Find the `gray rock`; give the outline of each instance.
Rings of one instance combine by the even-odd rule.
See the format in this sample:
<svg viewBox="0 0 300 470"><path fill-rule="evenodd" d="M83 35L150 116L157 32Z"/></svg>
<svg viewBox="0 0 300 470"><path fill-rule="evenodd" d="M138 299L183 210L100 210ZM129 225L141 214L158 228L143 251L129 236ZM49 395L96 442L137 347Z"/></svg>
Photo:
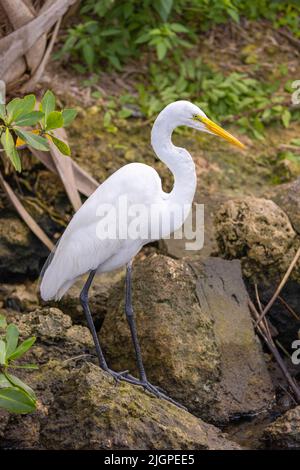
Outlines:
<svg viewBox="0 0 300 470"><path fill-rule="evenodd" d="M211 411L213 419L217 422L245 415L254 415L268 408L275 398L271 381L267 369L259 340L254 333L250 314L248 308L248 294L243 283L240 262L236 261L226 261L219 258L210 258L201 265L193 263L193 267L197 275L196 290L201 309L213 318L214 332L220 357L221 379L219 384L216 388L216 402Z"/></svg>
<svg viewBox="0 0 300 470"><path fill-rule="evenodd" d="M19 329L21 338L25 338L34 335L38 338L33 349L26 353L26 360L29 362L35 362L39 364L43 364L54 358L57 359L68 360L72 358L83 357L95 358L94 344L90 332L86 327L78 325L73 325L70 317L54 307L39 308L32 312L23 314L10 310L3 311L7 318L7 322L14 322Z"/></svg>
<svg viewBox="0 0 300 470"><path fill-rule="evenodd" d="M243 274L247 277L256 277L260 279L275 278L281 273L285 272L291 261L299 245L299 241L287 215L272 200L248 197L228 201L221 206L215 217L216 235L220 254L229 259L240 259L242 263Z"/></svg>
<svg viewBox="0 0 300 470"><path fill-rule="evenodd" d="M17 218L17 216L6 213L6 215L0 217L0 279L6 281L12 277L15 279L15 275L24 276L31 276L35 277L39 276L41 260L48 255L48 251L36 237L31 232L24 222Z"/></svg>
<svg viewBox="0 0 300 470"><path fill-rule="evenodd" d="M39 400L37 411L31 415L21 416L10 416L4 425L0 448L45 449L51 450L80 449L110 450L121 449L164 449L196 449L227 450L240 449L239 445L231 441L219 430L166 401L148 395L139 388L123 382L116 384L112 377L93 364L87 363L76 369L56 361L52 361L30 376L30 384L35 390Z"/></svg>
<svg viewBox="0 0 300 470"><path fill-rule="evenodd" d="M287 215L295 231L300 235L300 178L297 178L295 181L278 186L274 189L270 195L270 197Z"/></svg>
<svg viewBox="0 0 300 470"><path fill-rule="evenodd" d="M27 280L26 284L6 284L2 283L0 287L0 299L1 307L5 307L11 309L22 312L29 312L33 310L38 307L39 303L38 298L38 287L36 282L34 283Z"/></svg>
<svg viewBox="0 0 300 470"><path fill-rule="evenodd" d="M146 394L138 388L123 382L116 385L114 379L96 366L87 363L81 369L73 371L67 374L59 390L55 392L54 399L48 413L47 419L43 421L40 434L42 447L48 449L104 449L108 450L119 449L190 449L239 449L238 445L230 441L216 428L203 422L190 414L167 402Z"/></svg>
<svg viewBox="0 0 300 470"><path fill-rule="evenodd" d="M300 450L300 406L296 406L296 407L288 411L282 416L275 421L265 429L263 436L263 440L264 444L273 449L295 449Z"/></svg>
<svg viewBox="0 0 300 470"><path fill-rule="evenodd" d="M28 415L12 415L0 410L0 448L29 449L189 449L239 449L238 445L230 441L221 431L173 405L146 393L141 388L122 382L117 384L111 376L92 363L83 360L77 361L76 357L87 346L91 346L91 336L85 327L73 325L69 316L54 308L43 308L29 314L18 315L15 311L8 314L8 320L13 320L17 323L23 337L33 334L38 336L37 342L26 356L26 361L42 363L38 371L29 372L20 369L18 376L34 389L38 398L37 411ZM48 357L55 358L43 364Z"/></svg>
<svg viewBox="0 0 300 470"><path fill-rule="evenodd" d="M133 271L133 300L141 346L145 365L150 381L164 388L169 394L195 414L213 422L225 422L236 416L254 414L266 409L272 403L274 394L270 378L267 371L260 345L254 333L246 301L247 294L242 281L239 262L231 262L218 259L211 259L201 264L189 263L183 260L175 260L168 257L154 255L141 262L136 262ZM108 311L100 333L100 338L112 368L122 370L129 368L132 373L137 374L133 349L124 313L124 287L120 285L119 290L109 300Z"/></svg>

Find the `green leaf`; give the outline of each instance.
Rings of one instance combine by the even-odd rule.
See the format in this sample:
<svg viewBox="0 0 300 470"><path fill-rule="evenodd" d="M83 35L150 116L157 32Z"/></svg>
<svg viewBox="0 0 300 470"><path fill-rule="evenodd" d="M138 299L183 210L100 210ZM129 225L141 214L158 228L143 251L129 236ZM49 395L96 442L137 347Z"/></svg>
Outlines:
<svg viewBox="0 0 300 470"><path fill-rule="evenodd" d="M45 138L35 134L22 130L22 131L19 129L15 129L16 134L24 141L30 146L38 150L46 151L49 150L49 146L47 141Z"/></svg>
<svg viewBox="0 0 300 470"><path fill-rule="evenodd" d="M63 155L69 156L71 155L71 151L69 146L63 141L54 136L50 135L51 139L52 140L54 144Z"/></svg>
<svg viewBox="0 0 300 470"><path fill-rule="evenodd" d="M58 111L52 111L48 116L46 120L46 124L45 129L48 130L60 128L64 125L64 122L62 113Z"/></svg>
<svg viewBox="0 0 300 470"><path fill-rule="evenodd" d="M0 104L0 120L1 118L4 122L5 121L6 115L5 106L4 104Z"/></svg>
<svg viewBox="0 0 300 470"><path fill-rule="evenodd" d="M122 70L121 62L120 62L119 58L115 55L109 55L108 58L109 62L118 70Z"/></svg>
<svg viewBox="0 0 300 470"><path fill-rule="evenodd" d="M281 117L282 122L285 128L288 128L290 123L291 118L291 114L289 110L285 109L282 114Z"/></svg>
<svg viewBox="0 0 300 470"><path fill-rule="evenodd" d="M10 364L9 366L10 368L23 369L33 370L37 370L39 369L38 365L29 363L28 364L18 365L12 364L14 365Z"/></svg>
<svg viewBox="0 0 300 470"><path fill-rule="evenodd" d="M5 329L7 325L6 318L4 315L0 315L0 329Z"/></svg>
<svg viewBox="0 0 300 470"><path fill-rule="evenodd" d="M239 15L237 11L233 9L228 9L227 11L230 17L237 23L239 23Z"/></svg>
<svg viewBox="0 0 300 470"><path fill-rule="evenodd" d="M158 60L162 60L165 56L167 51L167 47L165 43L164 42L160 42L156 45L157 57L158 55Z"/></svg>
<svg viewBox="0 0 300 470"><path fill-rule="evenodd" d="M71 124L71 123L75 118L77 114L77 110L75 109L65 109L62 111L63 121L63 126L66 127Z"/></svg>
<svg viewBox="0 0 300 470"><path fill-rule="evenodd" d="M173 0L159 0L155 2L154 3L154 7L160 16L163 21L166 22L171 11L173 6Z"/></svg>
<svg viewBox="0 0 300 470"><path fill-rule="evenodd" d="M16 120L15 119L15 124L18 126L32 126L34 125L44 117L44 113L40 111L33 111L29 113L21 116Z"/></svg>
<svg viewBox="0 0 300 470"><path fill-rule="evenodd" d="M42 112L43 111L45 115L45 121L46 121L49 114L55 110L56 99L55 98L54 94L49 90L47 90L43 97L41 101L41 104L40 108Z"/></svg>
<svg viewBox="0 0 300 470"><path fill-rule="evenodd" d="M1 136L1 143L7 155L11 161L17 171L20 172L21 170L21 161L18 153L12 136L8 128L7 127L5 131Z"/></svg>
<svg viewBox="0 0 300 470"><path fill-rule="evenodd" d="M181 32L182 33L187 33L189 32L188 28L187 28L181 24L179 23L172 23L171 26L172 30L179 33Z"/></svg>
<svg viewBox="0 0 300 470"><path fill-rule="evenodd" d="M9 356L6 358L11 361L16 359L20 357L28 351L36 341L36 337L32 337L27 339L19 345L15 351Z"/></svg>
<svg viewBox="0 0 300 470"><path fill-rule="evenodd" d="M36 402L25 392L17 388L13 387L9 387L0 389L0 408L3 408L8 411L14 413L20 414L33 412L36 408Z"/></svg>
<svg viewBox="0 0 300 470"><path fill-rule="evenodd" d="M8 103L6 107L8 119L9 124L10 123L14 121L21 116L30 113L34 108L36 100L35 96L33 94L25 96L23 99L17 98L13 99L10 103Z"/></svg>
<svg viewBox="0 0 300 470"><path fill-rule="evenodd" d="M17 377L16 376L11 374L5 373L6 378L7 378L11 386L11 384L16 387L19 388L27 393L31 398L35 400L36 397L33 389L22 381Z"/></svg>
<svg viewBox="0 0 300 470"><path fill-rule="evenodd" d="M19 332L18 328L13 324L12 323L8 325L6 333L6 356L10 356L16 349L18 344Z"/></svg>
<svg viewBox="0 0 300 470"><path fill-rule="evenodd" d="M0 340L0 365L5 365L6 361L6 345L4 341L2 340Z"/></svg>
<svg viewBox="0 0 300 470"><path fill-rule="evenodd" d="M11 384L7 379L4 374L1 373L0 376L0 389L2 388L6 388L11 386Z"/></svg>
<svg viewBox="0 0 300 470"><path fill-rule="evenodd" d="M85 42L82 48L82 51L84 59L90 70L94 69L93 68L94 60L95 57L94 52L94 50L90 43Z"/></svg>

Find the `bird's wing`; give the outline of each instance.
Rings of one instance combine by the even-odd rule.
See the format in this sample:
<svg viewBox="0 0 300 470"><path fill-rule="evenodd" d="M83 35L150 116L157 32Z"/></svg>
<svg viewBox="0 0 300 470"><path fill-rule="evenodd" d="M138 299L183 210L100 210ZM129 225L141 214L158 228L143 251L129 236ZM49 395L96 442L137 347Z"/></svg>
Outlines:
<svg viewBox="0 0 300 470"><path fill-rule="evenodd" d="M41 295L44 300L49 300L53 298L59 299L79 276L91 270L95 270L100 265L112 256L117 253L120 248L120 241L117 239L98 239L96 235L96 224L91 224L83 228L79 228L67 237L62 237L57 247L50 263L44 271L40 286Z"/></svg>
<svg viewBox="0 0 300 470"><path fill-rule="evenodd" d="M99 230L99 222L103 221L101 210L117 207L121 196L125 197L128 205L142 203L148 205L156 199L161 193L161 181L156 171L147 165L135 163L124 166L105 181L86 201L73 217L60 240L49 264L44 270L40 288L43 300L60 297L74 281L77 277L91 270L97 269L100 265L119 252L125 241L111 236L105 239L97 237L97 230Z"/></svg>

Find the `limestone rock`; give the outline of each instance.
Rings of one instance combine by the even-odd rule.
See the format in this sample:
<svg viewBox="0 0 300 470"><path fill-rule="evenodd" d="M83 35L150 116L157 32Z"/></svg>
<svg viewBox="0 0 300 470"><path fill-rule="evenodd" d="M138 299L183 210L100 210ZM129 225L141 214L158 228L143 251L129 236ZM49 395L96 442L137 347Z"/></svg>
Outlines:
<svg viewBox="0 0 300 470"><path fill-rule="evenodd" d="M147 394L140 389L123 382L116 385L113 378L92 364L86 363L82 368L68 373L55 395L46 419L42 421L40 442L43 448L50 449L104 449L108 450L121 449L239 449L238 445L229 441L217 428L207 424L188 413L165 401L156 398Z"/></svg>
<svg viewBox="0 0 300 470"><path fill-rule="evenodd" d="M5 306L4 307L15 310L20 312L31 311L38 307L39 304L38 299L38 287L36 282L26 282L26 284L6 284L2 283L0 287L0 297L1 307Z"/></svg>
<svg viewBox="0 0 300 470"><path fill-rule="evenodd" d="M132 450L145 449L208 449L225 450L240 449L239 445L229 440L227 436L215 427L206 423L187 412L166 401L145 393L141 388L122 382L117 384L113 378L94 364L86 363L77 368L67 362L63 363L53 360L32 373L26 375L26 381L35 391L38 398L37 412L29 415L10 415L6 413L3 420L1 413L0 440L0 448L62 450L69 449L88 449L101 450L128 449Z"/></svg>
<svg viewBox="0 0 300 470"><path fill-rule="evenodd" d="M268 373L260 343L254 332L248 308L248 294L243 283L240 262L236 260L231 262L216 258L211 258L199 265L192 264L198 276L196 284L197 295L201 309L213 317L214 333L220 357L221 378L220 382L216 387L216 402L211 411L214 422L225 421L229 418L237 418L243 415L255 415L260 411L268 408L275 398L272 383Z"/></svg>
<svg viewBox="0 0 300 470"><path fill-rule="evenodd" d="M33 348L26 355L27 362L35 362L42 364L53 358L62 359L67 359L79 356L84 356L95 357L94 344L89 329L79 325L73 325L70 317L62 313L59 309L51 307L39 308L32 312L24 314L19 314L13 311L4 311L8 321L13 322L18 326L21 337L26 338L33 335L37 336L37 340Z"/></svg>
<svg viewBox="0 0 300 470"><path fill-rule="evenodd" d="M137 325L145 366L151 382L162 387L173 397L197 415L215 422L225 422L238 415L249 415L266 409L273 400L273 391L260 346L254 334L246 302L247 294L242 281L239 262L233 262L216 259L197 265L163 256L152 255L142 262L137 262L133 268L133 304L136 315ZM122 284L109 300L108 311L100 333L100 338L111 367L117 370L130 369L131 373L137 374L133 349L124 312L124 288Z"/></svg>
<svg viewBox="0 0 300 470"><path fill-rule="evenodd" d="M221 206L215 217L216 235L220 253L227 258L232 259L236 258L241 260L243 272L246 277L259 276L276 277L281 272L285 272L299 245L299 241L288 217L273 201L251 197L247 197L228 201Z"/></svg>
<svg viewBox="0 0 300 470"><path fill-rule="evenodd" d="M7 214L4 216L0 217L0 279L5 281L17 275L22 276L39 276L41 260L47 256L48 252L47 248L43 246L26 225L14 215Z"/></svg>
<svg viewBox="0 0 300 470"><path fill-rule="evenodd" d="M300 449L300 406L296 406L296 407L288 411L265 429L263 436L263 440L267 445L269 447L273 449Z"/></svg>
<svg viewBox="0 0 300 470"><path fill-rule="evenodd" d="M0 438L2 438L4 434L5 429L9 420L10 415L9 414L6 410L0 409Z"/></svg>
<svg viewBox="0 0 300 470"><path fill-rule="evenodd" d="M271 199L286 213L295 231L300 235L300 178L297 178L295 181L278 186L274 189L270 195Z"/></svg>

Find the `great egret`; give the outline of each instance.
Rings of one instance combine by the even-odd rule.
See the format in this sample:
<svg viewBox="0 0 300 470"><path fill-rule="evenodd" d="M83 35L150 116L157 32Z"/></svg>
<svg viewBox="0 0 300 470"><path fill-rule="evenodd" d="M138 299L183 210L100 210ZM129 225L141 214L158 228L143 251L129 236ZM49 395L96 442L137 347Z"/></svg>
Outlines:
<svg viewBox="0 0 300 470"><path fill-rule="evenodd" d="M89 275L80 295L80 299L95 345L100 367L117 379L125 380L133 384L140 385L157 396L173 401L161 389L149 383L143 364L140 346L138 340L131 298L131 261L145 244L175 231L184 223L192 204L196 187L196 175L194 163L190 155L185 149L174 146L171 140L173 130L179 126L186 126L221 137L240 148L244 148L243 144L208 118L200 108L187 101L177 101L166 106L158 116L153 126L151 136L151 144L158 158L165 163L174 176L174 187L170 193L165 193L162 189L161 180L157 172L150 166L139 163L127 164L110 176L85 202L73 217L60 240L57 247L43 273L40 287L41 297L45 300L60 299L78 277L89 271ZM126 282L125 311L133 342L140 378L137 379L125 372L115 372L109 368L102 352L89 307L88 298L89 289L96 273L101 273L113 270L126 265ZM96 232L99 221L99 207L105 205L115 208L120 199L125 196L129 206L142 205L147 210L142 222L141 233L151 217L150 225L158 230L155 238L150 233L147 237L128 237L114 236L103 238ZM157 227L158 221L169 216L175 206L182 209L169 226L163 229ZM123 214L119 212L111 224L115 226ZM125 220L119 228L124 229L129 222Z"/></svg>

